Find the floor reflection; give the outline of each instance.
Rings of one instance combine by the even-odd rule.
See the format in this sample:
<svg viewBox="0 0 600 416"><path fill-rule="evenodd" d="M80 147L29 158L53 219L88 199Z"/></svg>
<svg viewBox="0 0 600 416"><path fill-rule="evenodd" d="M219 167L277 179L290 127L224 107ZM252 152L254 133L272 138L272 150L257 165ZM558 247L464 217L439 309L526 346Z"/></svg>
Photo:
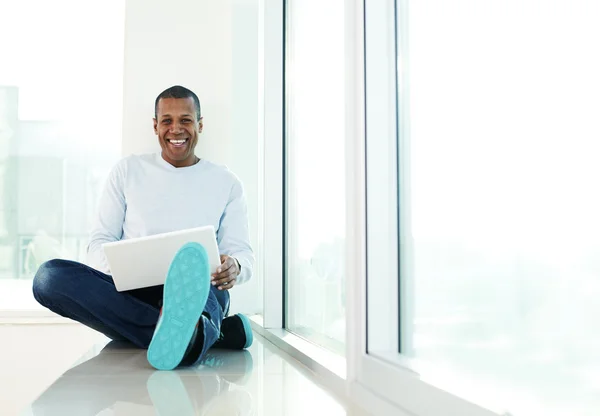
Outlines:
<svg viewBox="0 0 600 416"><path fill-rule="evenodd" d="M127 415L131 416L146 415L177 416L200 415L255 415L255 406L252 395L245 387L253 372L253 360L250 351L211 350L198 367L171 371L154 371L147 362L144 351L133 349L129 344L113 341L105 346L96 356L71 368L35 401L25 415L45 416L64 415Z"/></svg>

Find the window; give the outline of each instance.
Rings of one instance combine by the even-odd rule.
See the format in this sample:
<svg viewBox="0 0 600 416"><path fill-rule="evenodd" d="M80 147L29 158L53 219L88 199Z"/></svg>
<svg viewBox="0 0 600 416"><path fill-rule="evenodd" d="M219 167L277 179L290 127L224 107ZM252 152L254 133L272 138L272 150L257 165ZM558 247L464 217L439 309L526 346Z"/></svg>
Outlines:
<svg viewBox="0 0 600 416"><path fill-rule="evenodd" d="M84 261L89 229L96 209L96 201L109 170L119 157L121 148L121 127L124 1L86 2L71 0L40 1L26 0L0 3L0 55L6 58L0 66L0 216L0 279L31 279L42 262L57 257Z"/></svg>
<svg viewBox="0 0 600 416"><path fill-rule="evenodd" d="M599 5L586 1L541 3L536 1L479 2L430 0L410 3L410 84L412 192L410 203L413 249L402 254L413 256L414 272L404 278L414 280L414 319L413 356L494 391L496 401L515 415L597 414L600 404L597 392L600 355L600 326L596 318L600 313L596 299L600 291L599 198L595 190L600 172L597 156L600 133L596 115L600 109L600 60L591 51L600 48Z"/></svg>
<svg viewBox="0 0 600 416"><path fill-rule="evenodd" d="M390 256L383 267L369 256L368 357L397 364L396 374L416 386L422 380L493 411L514 415L594 415L600 407L598 388L600 327L597 323L599 284L598 245L600 200L594 190L600 173L597 154L600 129L595 116L600 109L600 61L593 52L600 46L600 6L586 1L540 3L536 1L397 1L385 11L366 1L367 186L368 222L369 254L387 245ZM389 389L384 395L416 414L429 414L435 405L420 402L409 394L398 398ZM395 318L379 320L383 305L374 302L373 287L388 287L396 299L389 308ZM390 47L373 35L379 32L395 35L398 42ZM396 228L383 245L376 230ZM385 391L373 377L367 379L375 391ZM448 400L445 411L453 413L459 402ZM396 161L396 176L381 182ZM396 23L386 18L396 6ZM397 105L389 96L390 86L397 95ZM456 414L477 414L473 408ZM380 275L400 276L396 282ZM395 196L380 202L386 192ZM434 389L428 389L428 397L434 398ZM415 371L412 376L398 367ZM385 116L391 108L397 116Z"/></svg>
<svg viewBox="0 0 600 416"><path fill-rule="evenodd" d="M344 1L303 1L287 1L286 50L286 227L286 327L293 332L333 351L344 354L345 328L344 244L345 238L345 114Z"/></svg>

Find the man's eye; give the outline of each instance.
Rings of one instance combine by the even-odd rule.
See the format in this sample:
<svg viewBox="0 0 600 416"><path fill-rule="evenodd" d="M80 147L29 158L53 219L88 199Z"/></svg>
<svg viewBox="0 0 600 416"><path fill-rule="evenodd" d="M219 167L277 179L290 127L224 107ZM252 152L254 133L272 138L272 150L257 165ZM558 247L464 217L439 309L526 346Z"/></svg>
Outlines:
<svg viewBox="0 0 600 416"><path fill-rule="evenodd" d="M172 121L170 119L166 119L161 122L164 124L168 124Z"/></svg>
<svg viewBox="0 0 600 416"><path fill-rule="evenodd" d="M185 123L189 123L192 121L189 119L183 119L182 122Z"/></svg>

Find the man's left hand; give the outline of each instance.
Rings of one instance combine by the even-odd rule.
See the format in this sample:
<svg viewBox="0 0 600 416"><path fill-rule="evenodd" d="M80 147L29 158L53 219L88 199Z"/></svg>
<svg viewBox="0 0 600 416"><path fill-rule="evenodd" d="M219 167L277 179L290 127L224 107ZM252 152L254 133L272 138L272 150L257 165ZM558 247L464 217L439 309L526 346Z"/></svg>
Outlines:
<svg viewBox="0 0 600 416"><path fill-rule="evenodd" d="M235 284L240 271L238 263L234 258L227 255L220 255L221 264L214 275L212 275L211 282L212 285L217 287L220 290L228 290L232 288Z"/></svg>

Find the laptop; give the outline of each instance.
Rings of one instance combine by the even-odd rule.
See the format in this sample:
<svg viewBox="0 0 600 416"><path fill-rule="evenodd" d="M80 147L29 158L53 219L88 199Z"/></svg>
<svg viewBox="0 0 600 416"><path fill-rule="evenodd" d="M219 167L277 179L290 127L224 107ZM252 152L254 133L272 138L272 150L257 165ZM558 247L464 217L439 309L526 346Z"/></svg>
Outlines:
<svg viewBox="0 0 600 416"><path fill-rule="evenodd" d="M195 228L112 242L103 244L104 250L117 291L125 291L164 284L169 267L177 251L185 244L189 242L196 242L202 245L207 252L211 273L215 273L220 263L219 251L213 225Z"/></svg>

